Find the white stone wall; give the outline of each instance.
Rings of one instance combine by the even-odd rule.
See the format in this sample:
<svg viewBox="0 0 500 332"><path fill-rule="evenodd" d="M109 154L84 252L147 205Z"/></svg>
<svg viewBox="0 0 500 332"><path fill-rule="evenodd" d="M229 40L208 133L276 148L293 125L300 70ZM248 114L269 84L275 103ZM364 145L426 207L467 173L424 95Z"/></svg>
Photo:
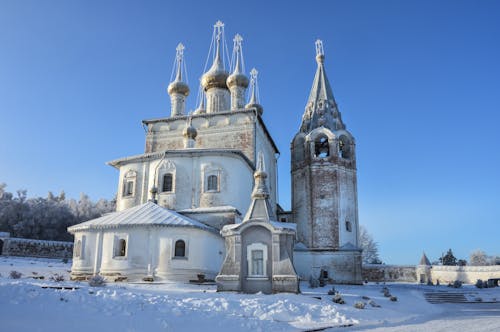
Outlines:
<svg viewBox="0 0 500 332"><path fill-rule="evenodd" d="M433 266L430 270L433 283L436 283L438 279L441 284L449 283L454 281L459 280L465 283L473 284L479 279L484 281L493 278L500 278L500 265L495 265L493 266Z"/></svg>
<svg viewBox="0 0 500 332"><path fill-rule="evenodd" d="M249 205L253 182L253 169L240 156L214 153L209 155L174 155L163 160L145 161L123 165L120 170L119 193L117 199L117 212L146 202L151 198L150 189L155 185L159 190L157 198L159 205L175 210L228 205L236 208L240 211L246 211ZM130 170L137 170L137 177L135 191L133 196L123 196L123 183L126 173ZM206 192L206 178L210 171L219 176L219 192ZM166 171L174 173L173 184L173 193L161 193L162 178ZM170 162L176 169L163 171L160 163Z"/></svg>
<svg viewBox="0 0 500 332"><path fill-rule="evenodd" d="M413 282L420 282L421 278L421 274L425 275L423 279L426 283L429 275L435 285L438 279L441 285L445 284L452 283L456 280L460 280L464 283L474 284L479 279L484 281L493 278L500 278L500 265L488 266L441 266L437 265L431 266L417 265L419 266L409 265L385 265L372 264L368 265L363 265L363 279L370 281L390 281Z"/></svg>
<svg viewBox="0 0 500 332"><path fill-rule="evenodd" d="M106 276L112 280L114 276L126 276L129 281L139 280L148 275L152 275L158 279L185 281L197 278L197 274L204 273L207 279L214 279L219 270L225 253L224 242L220 235L194 228L180 227L139 227L129 228L124 227L115 229L104 230L100 232L76 232L75 237L75 242L85 236L86 240L83 258L73 258L72 274L92 274L99 273ZM186 248L186 256L182 258L174 258L174 249L176 240L185 240ZM115 256L118 239L126 239L126 256Z"/></svg>

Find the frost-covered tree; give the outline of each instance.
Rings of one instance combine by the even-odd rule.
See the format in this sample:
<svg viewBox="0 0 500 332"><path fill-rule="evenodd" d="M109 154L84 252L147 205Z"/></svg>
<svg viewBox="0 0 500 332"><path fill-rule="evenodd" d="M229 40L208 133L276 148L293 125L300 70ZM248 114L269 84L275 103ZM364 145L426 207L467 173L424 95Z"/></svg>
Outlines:
<svg viewBox="0 0 500 332"><path fill-rule="evenodd" d="M382 264L381 260L379 259L378 248L378 244L374 240L371 234L370 235L364 226L359 226L359 244L362 250L363 250L362 255L362 260L363 264Z"/></svg>
<svg viewBox="0 0 500 332"><path fill-rule="evenodd" d="M469 261L470 265L476 266L480 266L489 265L488 258L485 252L479 249L477 249L470 253Z"/></svg>
<svg viewBox="0 0 500 332"><path fill-rule="evenodd" d="M102 199L95 203L92 202L87 195L82 193L79 201L72 200L66 201L64 191L58 197L49 192L46 198L41 197L27 198L27 190L18 190L16 196L6 191L6 185L2 183L0 186L0 231L10 232L13 237L18 237L49 240L72 240L72 236L67 231L67 227L102 215L115 210L115 202Z"/></svg>

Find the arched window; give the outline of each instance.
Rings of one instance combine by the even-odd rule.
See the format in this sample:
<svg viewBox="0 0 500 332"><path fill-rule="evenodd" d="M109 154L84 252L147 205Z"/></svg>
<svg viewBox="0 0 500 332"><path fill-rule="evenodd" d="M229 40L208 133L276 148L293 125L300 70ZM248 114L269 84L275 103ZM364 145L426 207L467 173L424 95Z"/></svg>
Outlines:
<svg viewBox="0 0 500 332"><path fill-rule="evenodd" d="M172 192L173 190L173 175L170 173L168 173L163 176L162 191L163 192Z"/></svg>
<svg viewBox="0 0 500 332"><path fill-rule="evenodd" d="M207 178L206 192L207 191L217 191L219 190L218 185L218 176L216 175L209 175Z"/></svg>
<svg viewBox="0 0 500 332"><path fill-rule="evenodd" d="M316 138L315 143L315 156L321 158L325 158L329 156L329 144L328 139L325 135L321 135Z"/></svg>
<svg viewBox="0 0 500 332"><path fill-rule="evenodd" d="M185 242L182 240L177 240L175 243L175 257L185 257Z"/></svg>
<svg viewBox="0 0 500 332"><path fill-rule="evenodd" d="M352 225L350 221L346 221L345 223L346 227L346 231L351 232L352 232Z"/></svg>

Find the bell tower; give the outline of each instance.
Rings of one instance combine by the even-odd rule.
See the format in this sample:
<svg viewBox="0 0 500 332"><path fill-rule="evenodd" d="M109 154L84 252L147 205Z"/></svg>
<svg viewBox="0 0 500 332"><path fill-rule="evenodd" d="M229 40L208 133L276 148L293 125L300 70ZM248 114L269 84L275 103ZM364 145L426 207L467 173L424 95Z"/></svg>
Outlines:
<svg viewBox="0 0 500 332"><path fill-rule="evenodd" d="M292 207L293 219L297 224L297 239L299 243L296 249L299 273L303 278L316 277L322 271L322 276L340 283L361 283L361 252L358 246L358 227L357 190L355 143L354 137L347 130L343 122L324 68L325 58L322 41L316 40L316 55L317 69L300 128L291 143Z"/></svg>

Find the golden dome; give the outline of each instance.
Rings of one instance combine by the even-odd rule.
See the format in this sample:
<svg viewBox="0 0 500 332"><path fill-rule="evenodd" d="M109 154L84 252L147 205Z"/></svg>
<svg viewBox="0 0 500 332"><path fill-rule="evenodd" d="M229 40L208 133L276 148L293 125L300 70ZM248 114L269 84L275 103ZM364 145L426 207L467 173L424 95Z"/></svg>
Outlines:
<svg viewBox="0 0 500 332"><path fill-rule="evenodd" d="M228 77L226 82L228 87L230 88L233 86L238 86L242 87L247 88L249 84L249 80L244 74L238 73L235 72Z"/></svg>
<svg viewBox="0 0 500 332"><path fill-rule="evenodd" d="M169 95L171 95L175 93L181 94L188 97L190 90L187 84L181 81L177 80L176 80L169 84L169 85L167 90Z"/></svg>

